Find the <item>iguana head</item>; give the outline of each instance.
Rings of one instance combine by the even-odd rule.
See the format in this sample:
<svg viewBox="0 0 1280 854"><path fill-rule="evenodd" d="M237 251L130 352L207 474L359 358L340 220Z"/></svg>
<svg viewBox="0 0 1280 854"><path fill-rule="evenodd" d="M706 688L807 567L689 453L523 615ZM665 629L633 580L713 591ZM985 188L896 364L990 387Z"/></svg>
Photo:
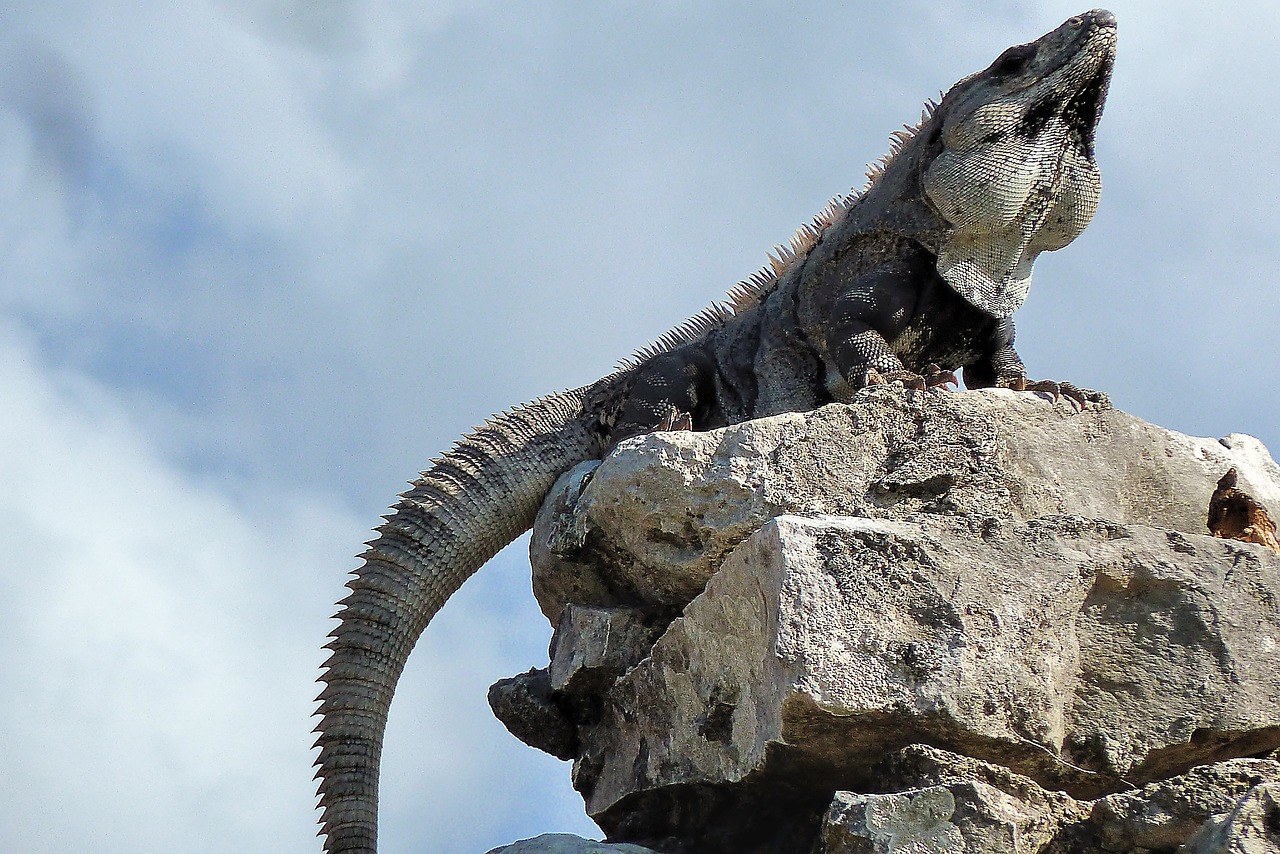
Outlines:
<svg viewBox="0 0 1280 854"><path fill-rule="evenodd" d="M1074 17L1035 41L1005 50L990 67L957 83L944 97L924 131L942 145L923 175L923 191L949 225L938 251L938 271L949 284L974 305L999 317L1010 315L1026 300L1033 262L1040 252L1062 248L1080 234L1093 216L1099 198L1100 180L1094 157L1094 139L1114 61L1116 25L1111 12L1096 10Z"/></svg>

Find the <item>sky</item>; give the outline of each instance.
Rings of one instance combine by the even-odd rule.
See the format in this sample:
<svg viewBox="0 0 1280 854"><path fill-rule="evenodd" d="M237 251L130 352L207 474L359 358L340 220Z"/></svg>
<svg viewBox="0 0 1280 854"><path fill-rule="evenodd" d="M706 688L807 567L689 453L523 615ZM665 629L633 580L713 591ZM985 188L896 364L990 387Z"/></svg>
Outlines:
<svg viewBox="0 0 1280 854"><path fill-rule="evenodd" d="M831 197L859 185L897 126L917 120L923 100L1084 9L1049 0L803 4L247 0L0 2L0 629L0 850L30 852L316 852L310 716L329 618L367 533L411 476L469 426L516 402L590 381L751 274ZM1105 193L1093 225L1068 248L1039 258L1030 299L1018 314L1018 348L1031 374L1109 391L1117 407L1171 429L1208 437L1243 431L1280 447L1274 382L1280 225L1274 81L1280 78L1280 4L1115 1L1120 53L1097 147ZM400 684L384 749L381 841L385 852L475 852L544 832L594 833L563 763L520 745L490 716L484 694L490 682L545 663L550 628L532 601L524 537L470 581L428 629Z"/></svg>

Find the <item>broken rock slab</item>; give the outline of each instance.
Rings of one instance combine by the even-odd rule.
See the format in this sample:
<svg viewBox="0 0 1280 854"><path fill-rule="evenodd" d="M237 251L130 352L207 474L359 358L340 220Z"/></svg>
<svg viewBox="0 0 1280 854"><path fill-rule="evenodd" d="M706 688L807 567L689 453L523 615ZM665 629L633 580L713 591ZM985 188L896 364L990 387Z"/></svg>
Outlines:
<svg viewBox="0 0 1280 854"><path fill-rule="evenodd" d="M1280 783L1264 783L1250 790L1229 813L1212 817L1187 845L1184 854L1280 854Z"/></svg>
<svg viewBox="0 0 1280 854"><path fill-rule="evenodd" d="M1000 390L920 392L885 386L862 390L852 404L834 404L810 413L791 413L706 432L657 433L626 441L602 463L586 462L561 477L538 516L531 542L535 597L553 624L565 604L667 608L672 617L701 590L728 553L769 519L781 515L842 515L906 521L921 513L1016 523L1047 516L1070 515L1205 534L1208 503L1218 480L1231 467L1238 469L1240 486L1263 505L1280 511L1280 470L1258 440L1237 433L1222 439L1202 439L1167 430L1115 409L1078 410L1065 400L1053 403L1037 395Z"/></svg>
<svg viewBox="0 0 1280 854"><path fill-rule="evenodd" d="M1194 767L1183 775L1155 782L1134 791L1115 794L1098 800L1093 806L1090 819L1102 848L1108 851L1154 850L1173 849L1185 843L1207 823L1216 828L1252 791L1261 786L1280 786L1280 762L1260 759L1241 759ZM1203 830L1201 837L1207 839L1212 833Z"/></svg>
<svg viewBox="0 0 1280 854"><path fill-rule="evenodd" d="M1280 763L1263 760L1237 760L1196 767L1186 774L1092 802L1076 801L1063 793L1044 790L1032 781L999 766L922 745L912 745L889 761L898 776L899 791L873 794L837 792L825 815L816 854L858 854L895 851L964 852L971 854L1082 854L1172 851L1185 844L1207 846L1206 851L1227 851L1221 840L1265 836L1271 788L1280 782Z"/></svg>
<svg viewBox="0 0 1280 854"><path fill-rule="evenodd" d="M590 840L568 834L546 834L490 850L487 854L661 854L651 849L636 845L624 843L614 844Z"/></svg>
<svg viewBox="0 0 1280 854"><path fill-rule="evenodd" d="M682 824L682 816L699 814L699 799L714 789L721 818L751 826L763 801L751 793L781 790L801 801L837 790L893 791L892 781L875 774L885 758L908 744L924 742L1001 766L1083 800L1179 774L1196 765L1280 748L1280 674L1273 665L1280 628L1280 557L1260 546L1145 527L1066 517L993 525L962 518L922 517L915 522L785 516L772 520L733 551L713 580L640 661L605 693L600 721L579 729L580 751L573 774L590 813L613 839L693 838L701 831ZM722 806L735 786L743 793L735 809ZM722 850L698 841L687 850Z"/></svg>
<svg viewBox="0 0 1280 854"><path fill-rule="evenodd" d="M1056 823L986 784L974 781L962 781L927 788L887 794L837 793L824 819L819 854L893 854L904 851L918 851L933 854L1001 854L1042 851L1059 828Z"/></svg>

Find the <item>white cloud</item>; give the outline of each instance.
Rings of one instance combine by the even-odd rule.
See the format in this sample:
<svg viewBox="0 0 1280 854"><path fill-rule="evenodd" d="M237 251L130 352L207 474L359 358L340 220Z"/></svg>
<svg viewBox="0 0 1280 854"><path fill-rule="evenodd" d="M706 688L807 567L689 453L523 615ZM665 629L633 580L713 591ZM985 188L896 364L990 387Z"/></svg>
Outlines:
<svg viewBox="0 0 1280 854"><path fill-rule="evenodd" d="M0 780L0 849L32 852L315 851L309 724L324 633L347 557L365 535L365 524L302 493L268 492L239 503L159 457L104 388L71 374L50 374L17 326L6 324L0 347L0 384L7 392L0 418L0 555L0 668L7 698L0 708L0 747L7 771ZM487 682L520 669L530 640L544 643L549 630L527 604L514 633L475 629L512 615L488 580L488 605L467 594L430 635L397 703L386 809L401 820L389 837L423 834L425 850L452 851L539 832L548 820L585 832L588 828L567 791L564 765L535 757L504 734L483 705ZM448 797L469 792L471 808L460 811ZM449 731L448 749L433 737Z"/></svg>
<svg viewBox="0 0 1280 854"><path fill-rule="evenodd" d="M158 458L102 389L69 376L47 377L34 351L9 323L0 350L0 386L6 389L6 405L0 413L0 555L0 667L7 685L0 740L7 764L0 799L0 845L12 851L303 851L313 818L306 768L309 743L297 724L308 715L318 653L310 643L323 623L314 575L342 541L358 535L360 525L299 496L290 496L269 526L247 517L243 509Z"/></svg>

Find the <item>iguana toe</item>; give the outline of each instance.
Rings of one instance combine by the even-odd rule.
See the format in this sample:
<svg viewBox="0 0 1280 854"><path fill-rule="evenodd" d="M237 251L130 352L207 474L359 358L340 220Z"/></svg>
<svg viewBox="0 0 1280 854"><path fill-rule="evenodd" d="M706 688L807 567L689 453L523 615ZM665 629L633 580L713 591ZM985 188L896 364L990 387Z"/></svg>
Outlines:
<svg viewBox="0 0 1280 854"><path fill-rule="evenodd" d="M1055 402L1061 397L1065 397L1078 409L1096 408L1107 409L1111 408L1109 396L1102 391L1078 387L1069 382L1048 380L1029 381L1023 376L1002 379L996 384L1000 387L1018 391L1026 391L1048 393Z"/></svg>
<svg viewBox="0 0 1280 854"><path fill-rule="evenodd" d="M936 363L928 363L922 373L927 388L944 388L948 385L959 387L959 381L953 371L940 368Z"/></svg>

